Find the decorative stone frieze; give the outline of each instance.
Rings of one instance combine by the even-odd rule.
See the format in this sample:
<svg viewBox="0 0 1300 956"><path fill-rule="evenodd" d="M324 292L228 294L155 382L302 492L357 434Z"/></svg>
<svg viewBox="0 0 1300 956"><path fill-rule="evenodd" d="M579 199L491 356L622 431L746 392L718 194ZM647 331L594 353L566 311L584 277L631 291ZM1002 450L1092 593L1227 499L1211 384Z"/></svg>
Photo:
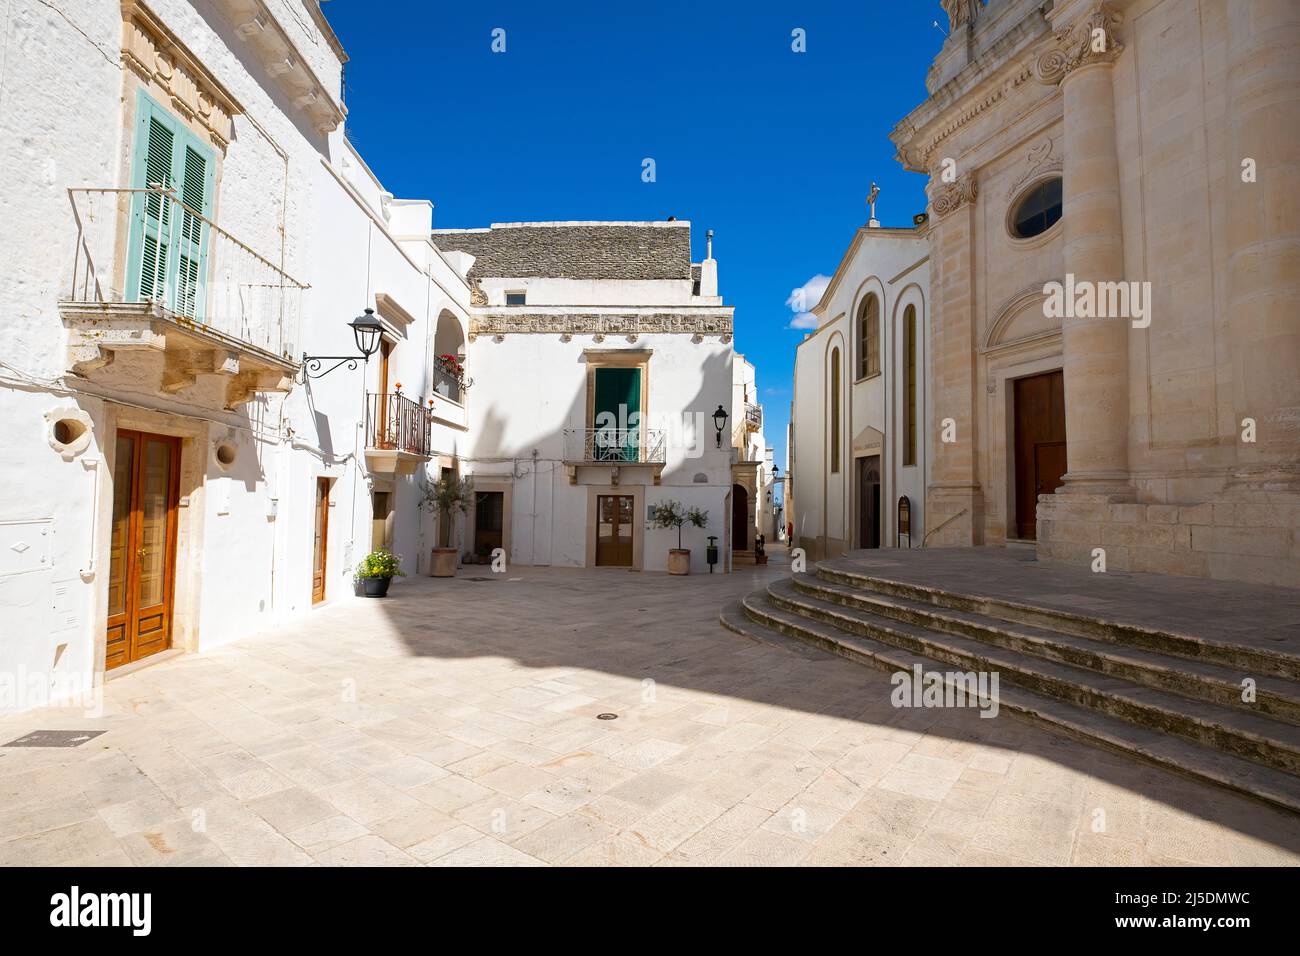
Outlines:
<svg viewBox="0 0 1300 956"><path fill-rule="evenodd" d="M973 173L966 173L950 183L942 184L935 192L932 198L932 205L936 218L942 218L967 203L975 204L978 194L978 185Z"/></svg>
<svg viewBox="0 0 1300 956"><path fill-rule="evenodd" d="M1050 47L1034 60L1033 73L1039 81L1048 84L1058 84L1071 72L1085 65L1112 62L1125 48L1116 35L1116 29L1122 21L1122 15L1107 3L1101 3L1076 22L1055 32Z"/></svg>
<svg viewBox="0 0 1300 956"><path fill-rule="evenodd" d="M208 134L214 146L224 152L232 139L232 117L245 112L240 104L148 7L136 0L126 0L123 4L123 30L122 53L124 63L147 85L159 87L169 98L171 107L183 118L202 127Z"/></svg>
<svg viewBox="0 0 1300 956"><path fill-rule="evenodd" d="M732 317L701 314L657 313L637 314L610 313L590 314L513 314L499 313L473 316L470 321L470 335L528 334L545 333L567 335L582 334L627 336L631 342L637 335L657 333L684 333L730 335L732 331Z"/></svg>

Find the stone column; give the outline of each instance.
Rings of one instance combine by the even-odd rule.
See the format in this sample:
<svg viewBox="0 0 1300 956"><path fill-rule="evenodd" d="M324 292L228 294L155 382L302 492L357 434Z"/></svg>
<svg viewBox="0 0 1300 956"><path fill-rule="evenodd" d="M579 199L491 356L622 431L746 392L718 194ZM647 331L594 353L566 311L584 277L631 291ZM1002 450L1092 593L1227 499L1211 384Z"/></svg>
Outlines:
<svg viewBox="0 0 1300 956"><path fill-rule="evenodd" d="M1227 157L1228 309L1235 417L1232 438L1238 450L1237 485L1275 490L1300 490L1300 199L1300 6L1293 0L1230 0L1228 7ZM1248 417L1256 422L1256 443L1241 442L1242 421ZM1254 181L1243 181L1243 161L1254 160Z"/></svg>
<svg viewBox="0 0 1300 956"><path fill-rule="evenodd" d="M925 515L928 546L968 546L982 543L983 498L978 480L974 410L976 330L973 274L975 231L975 206L978 190L974 173L969 171L946 184L938 174L932 179L930 240L931 258L931 355L929 365L932 416L929 441L932 454ZM942 441L944 420L952 419L953 442Z"/></svg>
<svg viewBox="0 0 1300 956"><path fill-rule="evenodd" d="M1079 282L1099 283L1125 280L1112 63L1123 47L1113 33L1119 16L1105 3L1094 6L1072 25L1057 32L1055 45L1034 63L1040 80L1060 83L1064 104L1064 200L1063 219L1065 272ZM1128 494L1129 352L1130 318L1065 317L1062 321L1063 360L1066 409L1067 469L1062 493Z"/></svg>

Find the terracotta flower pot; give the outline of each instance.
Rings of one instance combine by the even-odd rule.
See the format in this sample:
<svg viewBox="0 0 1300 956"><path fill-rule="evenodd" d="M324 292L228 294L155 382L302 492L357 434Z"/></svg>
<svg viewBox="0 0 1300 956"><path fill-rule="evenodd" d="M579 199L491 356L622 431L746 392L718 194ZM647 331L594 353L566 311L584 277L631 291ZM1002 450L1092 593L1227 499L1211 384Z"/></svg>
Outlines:
<svg viewBox="0 0 1300 956"><path fill-rule="evenodd" d="M370 577L362 579L363 591L364 596L372 598L382 598L387 595L391 581L391 577L386 576L384 577Z"/></svg>
<svg viewBox="0 0 1300 956"><path fill-rule="evenodd" d="M691 551L688 549L670 549L669 553L667 567L670 574L677 575L687 575L690 571L690 559Z"/></svg>
<svg viewBox="0 0 1300 956"><path fill-rule="evenodd" d="M459 553L456 548L433 548L432 553L432 567L431 576L438 577L454 577L457 569Z"/></svg>

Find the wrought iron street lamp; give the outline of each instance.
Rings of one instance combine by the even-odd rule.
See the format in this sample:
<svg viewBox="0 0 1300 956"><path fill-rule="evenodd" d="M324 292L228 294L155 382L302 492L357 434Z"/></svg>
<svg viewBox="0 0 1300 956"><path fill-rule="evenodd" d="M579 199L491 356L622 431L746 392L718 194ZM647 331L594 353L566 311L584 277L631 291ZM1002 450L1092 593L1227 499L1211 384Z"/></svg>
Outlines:
<svg viewBox="0 0 1300 956"><path fill-rule="evenodd" d="M319 378L346 364L350 370L356 370L358 361L369 363L367 359L379 349L382 326L371 308L366 308L362 314L347 324L352 328L359 356L309 356L304 353L302 360L302 375L303 381L309 378ZM327 368L323 368L324 362L335 362Z"/></svg>
<svg viewBox="0 0 1300 956"><path fill-rule="evenodd" d="M721 449L722 436L729 416L721 403L712 415L717 432L716 439L717 447Z"/></svg>

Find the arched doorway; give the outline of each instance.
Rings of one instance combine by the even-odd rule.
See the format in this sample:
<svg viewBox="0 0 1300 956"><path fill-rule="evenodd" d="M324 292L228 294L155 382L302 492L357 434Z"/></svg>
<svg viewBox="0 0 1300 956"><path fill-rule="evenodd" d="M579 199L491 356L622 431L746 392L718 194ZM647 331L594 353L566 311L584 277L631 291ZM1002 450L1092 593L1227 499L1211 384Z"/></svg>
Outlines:
<svg viewBox="0 0 1300 956"><path fill-rule="evenodd" d="M748 492L744 486L735 483L732 490L732 551L745 551L749 549L749 539Z"/></svg>
<svg viewBox="0 0 1300 956"><path fill-rule="evenodd" d="M857 458L858 482L858 517L859 521L858 540L860 548L879 548L881 535L881 500L880 455Z"/></svg>

